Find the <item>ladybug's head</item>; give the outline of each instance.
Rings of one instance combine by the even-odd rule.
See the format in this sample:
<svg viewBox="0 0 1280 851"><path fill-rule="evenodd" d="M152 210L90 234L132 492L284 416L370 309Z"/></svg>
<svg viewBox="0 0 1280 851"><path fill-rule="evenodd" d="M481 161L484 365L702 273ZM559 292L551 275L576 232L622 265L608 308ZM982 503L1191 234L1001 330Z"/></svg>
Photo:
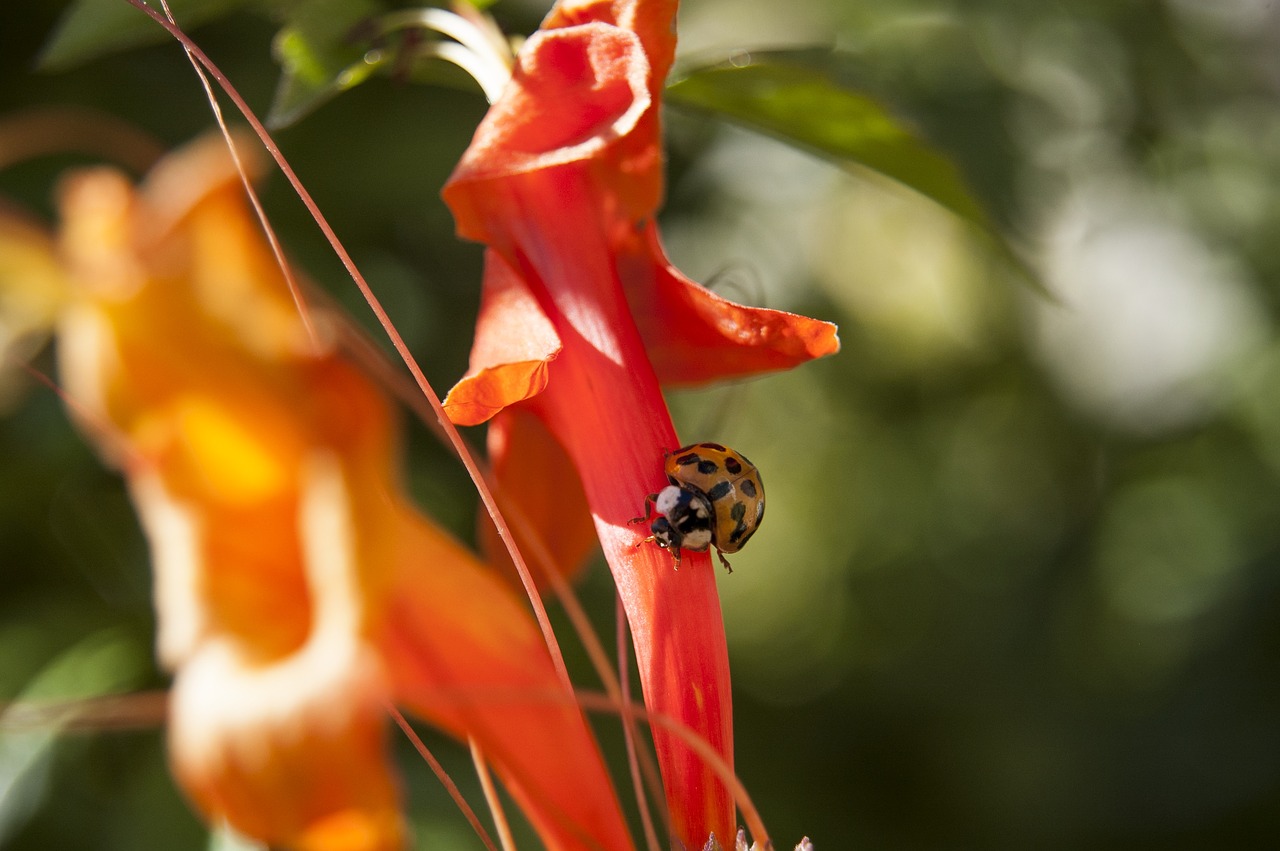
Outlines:
<svg viewBox="0 0 1280 851"><path fill-rule="evenodd" d="M682 548L696 552L706 551L712 543L712 507L706 497L701 492L687 488L671 485L659 492L655 501L655 509L659 516L653 522L650 529L655 541L659 546L675 552Z"/></svg>

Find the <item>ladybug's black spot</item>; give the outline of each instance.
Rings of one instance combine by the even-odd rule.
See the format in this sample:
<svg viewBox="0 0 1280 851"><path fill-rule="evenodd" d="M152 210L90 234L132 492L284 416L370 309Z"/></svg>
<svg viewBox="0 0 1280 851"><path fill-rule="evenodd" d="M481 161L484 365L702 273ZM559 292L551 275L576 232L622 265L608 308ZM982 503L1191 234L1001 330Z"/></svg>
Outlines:
<svg viewBox="0 0 1280 851"><path fill-rule="evenodd" d="M676 458L676 464L680 466L686 466L700 461L700 456L693 452L689 452Z"/></svg>
<svg viewBox="0 0 1280 851"><path fill-rule="evenodd" d="M732 519L738 522L739 527L743 526L742 521L746 513L746 506L744 502L739 501L734 503L731 510L730 515Z"/></svg>
<svg viewBox="0 0 1280 851"><path fill-rule="evenodd" d="M745 496L754 499L757 495L757 490L753 481L749 479L745 479L739 483L739 487Z"/></svg>
<svg viewBox="0 0 1280 851"><path fill-rule="evenodd" d="M742 466L736 458L730 456L726 458L724 464L725 468L730 474L737 475L742 471Z"/></svg>
<svg viewBox="0 0 1280 851"><path fill-rule="evenodd" d="M731 482L727 481L720 481L707 492L707 497L713 502L718 501L729 495L733 492L733 486Z"/></svg>
<svg viewBox="0 0 1280 851"><path fill-rule="evenodd" d="M710 442L705 442L698 445L706 447L714 451L725 453L729 451L721 444Z"/></svg>
<svg viewBox="0 0 1280 851"><path fill-rule="evenodd" d="M699 459L697 466L698 472L704 475L714 474L719 468L715 461L704 459Z"/></svg>
<svg viewBox="0 0 1280 851"><path fill-rule="evenodd" d="M746 532L746 527L744 523L739 522L734 529L730 536L730 542L736 544L740 542Z"/></svg>

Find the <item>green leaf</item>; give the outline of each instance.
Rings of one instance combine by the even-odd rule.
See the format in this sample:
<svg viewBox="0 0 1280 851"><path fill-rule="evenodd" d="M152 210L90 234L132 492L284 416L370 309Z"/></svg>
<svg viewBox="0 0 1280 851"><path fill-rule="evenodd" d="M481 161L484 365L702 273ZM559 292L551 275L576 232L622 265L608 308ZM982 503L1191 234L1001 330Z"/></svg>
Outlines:
<svg viewBox="0 0 1280 851"><path fill-rule="evenodd" d="M1047 289L996 225L989 209L965 178L955 161L878 98L852 80L876 76L859 67L854 57L827 49L752 53L727 62L695 69L667 87L668 103L722 117L804 149L846 167L867 169L888 177L916 191L974 225L990 239L995 250L1020 280L1042 296L1049 297ZM955 144L945 150L963 158L963 150Z"/></svg>
<svg viewBox="0 0 1280 851"><path fill-rule="evenodd" d="M167 32L143 13L123 0L76 0L65 12L41 52L37 66L46 71L63 71L108 53L146 44L160 43L171 38ZM245 4L246 0L168 0L175 19L186 30L216 19Z"/></svg>
<svg viewBox="0 0 1280 851"><path fill-rule="evenodd" d="M268 118L268 124L276 128L292 123L337 94L358 85L384 65L384 61L368 55L369 44L352 38L352 32L363 22L371 19L382 9L372 0L302 0L291 7L285 26L276 34L272 49L282 68L282 75Z"/></svg>
<svg viewBox="0 0 1280 851"><path fill-rule="evenodd" d="M956 166L875 98L842 82L833 71L829 53L755 53L741 61L700 68L667 87L669 103L719 115L806 149L846 166L857 165L884 174L928 197L966 219L989 229L989 218L968 187Z"/></svg>

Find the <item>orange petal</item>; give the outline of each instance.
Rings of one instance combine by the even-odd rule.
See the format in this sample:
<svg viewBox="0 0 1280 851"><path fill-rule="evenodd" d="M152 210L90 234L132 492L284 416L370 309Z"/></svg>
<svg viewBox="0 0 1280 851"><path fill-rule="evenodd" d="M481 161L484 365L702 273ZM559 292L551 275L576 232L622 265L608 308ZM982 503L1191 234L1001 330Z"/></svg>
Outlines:
<svg viewBox="0 0 1280 851"><path fill-rule="evenodd" d="M375 649L364 637L368 600L358 566L361 556L353 513L353 494L335 456L318 452L306 467L297 522L307 583L310 623L303 643L291 652L264 659L242 635L215 632L201 641L180 666L172 692L169 732L170 755L178 778L203 811L264 842L302 848L336 848L340 842L357 851L401 848L404 840L396 788L390 776L384 730L387 691ZM179 515L193 508L175 503L157 477L144 473L134 476L134 493L151 529L166 516ZM156 560L157 573L174 567Z"/></svg>
<svg viewBox="0 0 1280 851"><path fill-rule="evenodd" d="M389 773L384 730L385 709L371 673L378 667L368 648L327 644L278 665L262 668L240 664L231 648L210 641L179 674L173 685L168 741L174 772L201 810L231 824L238 832L275 846L305 849L345 849L349 851L391 851L404 847L405 833L399 812L397 791Z"/></svg>
<svg viewBox="0 0 1280 851"><path fill-rule="evenodd" d="M452 421L460 425L474 425L484 422L508 405L533 397L544 389L547 381L547 366L560 350L560 342L555 330L532 293L498 256L489 251L486 256L486 268L481 303L468 374L450 391L443 403L444 409Z"/></svg>

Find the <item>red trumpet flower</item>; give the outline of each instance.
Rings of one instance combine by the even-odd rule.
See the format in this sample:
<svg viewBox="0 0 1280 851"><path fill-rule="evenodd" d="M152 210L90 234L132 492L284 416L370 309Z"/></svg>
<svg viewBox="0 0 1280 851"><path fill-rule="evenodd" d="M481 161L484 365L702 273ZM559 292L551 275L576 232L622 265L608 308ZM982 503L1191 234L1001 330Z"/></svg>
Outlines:
<svg viewBox="0 0 1280 851"><path fill-rule="evenodd" d="M570 0L559 3L519 53L512 79L486 117L444 191L461 235L488 245L482 303L468 374L452 389L444 405L454 423L472 425L497 417L489 439L496 469L512 481L501 489L529 516L546 516L548 505L565 509L544 532L553 541L592 521L629 619L647 708L698 731L730 766L733 752L729 662L714 573L705 554L688 554L677 573L667 552L640 543L644 532L628 522L640 512L645 495L661 488L663 454L679 445L659 384L695 384L791 367L839 349L834 326L807 317L735 304L707 291L672 268L662 249L653 219L664 190L659 117L660 94L675 51L675 0ZM675 842L701 849L713 833L722 843L734 835L734 800L715 772L675 735L653 730ZM591 517L572 511L573 500L557 501L563 483L577 477L585 493ZM528 464L542 471L537 493L518 472ZM533 413L547 431L534 430L523 411ZM506 447L521 445L524 458L507 457Z"/></svg>

